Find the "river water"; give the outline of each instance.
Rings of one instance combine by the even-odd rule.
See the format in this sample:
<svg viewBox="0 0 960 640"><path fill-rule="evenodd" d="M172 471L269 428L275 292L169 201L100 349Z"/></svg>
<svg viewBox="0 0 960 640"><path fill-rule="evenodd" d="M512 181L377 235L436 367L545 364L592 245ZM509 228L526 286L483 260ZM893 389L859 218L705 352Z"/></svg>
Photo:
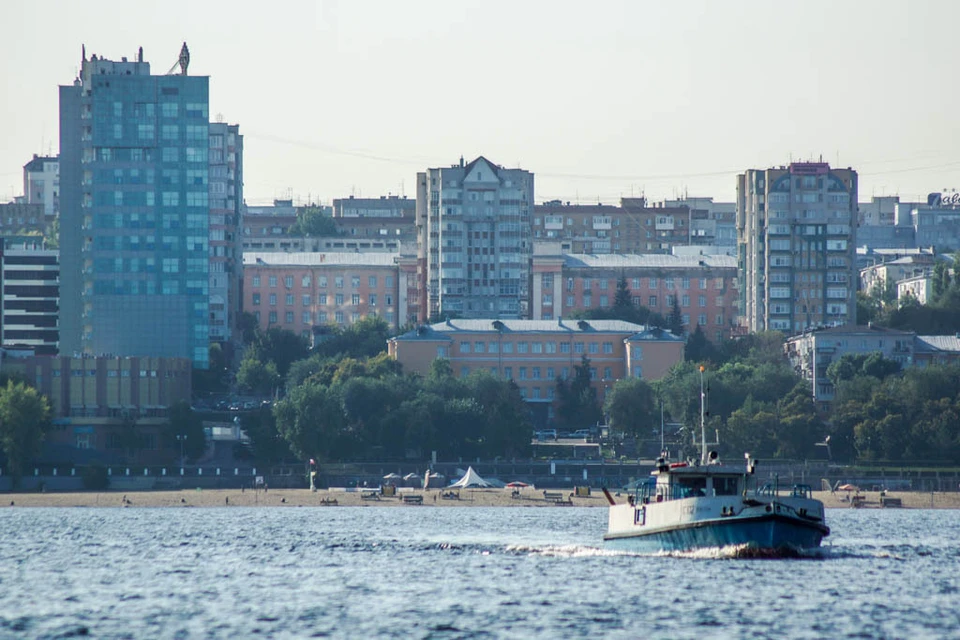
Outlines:
<svg viewBox="0 0 960 640"><path fill-rule="evenodd" d="M0 509L0 638L79 637L117 638L378 637L417 638L960 638L960 510L828 510L827 519L834 532L819 552L799 559L736 559L716 550L694 554L640 556L603 550L601 538L607 523L603 508L336 508L84 509Z"/></svg>

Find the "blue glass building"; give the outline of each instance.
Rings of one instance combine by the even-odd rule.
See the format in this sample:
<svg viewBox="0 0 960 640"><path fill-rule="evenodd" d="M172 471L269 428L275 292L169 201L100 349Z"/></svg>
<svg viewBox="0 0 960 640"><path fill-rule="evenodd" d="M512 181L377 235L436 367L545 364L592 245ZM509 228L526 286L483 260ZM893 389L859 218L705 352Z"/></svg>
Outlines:
<svg viewBox="0 0 960 640"><path fill-rule="evenodd" d="M61 353L111 354L121 356L187 357L199 368L208 367L209 311L208 77L186 76L186 63L175 74L151 75L149 63L142 61L142 50L135 61L115 61L84 55L80 75L71 86L60 86L61 246Z"/></svg>

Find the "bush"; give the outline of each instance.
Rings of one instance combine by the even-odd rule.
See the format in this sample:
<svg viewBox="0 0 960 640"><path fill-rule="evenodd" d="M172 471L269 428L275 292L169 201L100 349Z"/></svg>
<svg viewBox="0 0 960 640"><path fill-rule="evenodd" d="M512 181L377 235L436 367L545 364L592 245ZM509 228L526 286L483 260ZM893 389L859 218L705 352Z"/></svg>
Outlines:
<svg viewBox="0 0 960 640"><path fill-rule="evenodd" d="M106 490L109 486L110 480L106 468L101 465L92 465L83 469L81 476L84 488L88 490Z"/></svg>

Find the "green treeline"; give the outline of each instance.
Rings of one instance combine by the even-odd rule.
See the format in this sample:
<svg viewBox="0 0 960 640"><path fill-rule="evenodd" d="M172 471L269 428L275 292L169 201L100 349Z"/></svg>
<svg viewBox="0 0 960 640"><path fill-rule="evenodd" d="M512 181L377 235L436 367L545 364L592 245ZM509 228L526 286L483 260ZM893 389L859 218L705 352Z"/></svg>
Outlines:
<svg viewBox="0 0 960 640"><path fill-rule="evenodd" d="M901 370L899 364L875 354L845 356L832 363L826 373L836 390L830 413L817 412L810 385L790 365L783 352L783 336L776 332L753 334L715 346L696 330L687 342L685 359L658 382L627 378L612 385L603 404L590 380L590 362L585 357L568 380L556 380L554 408L557 426L564 429L588 428L606 419L616 431L645 440L657 440L662 408L665 421L682 425L681 440L685 452L699 451L701 363L706 397L706 427L709 440L718 434L722 454L739 458L745 451L763 458L818 459L871 462L960 461L960 365ZM244 417L244 427L253 442L251 454L266 461L289 457L340 460L423 458L435 450L442 459L529 456L532 429L529 410L516 385L479 370L466 378L454 378L449 362L437 360L427 376L408 374L382 350L391 331L384 321L372 318L347 328L333 329L311 350L304 339L278 329L254 333L238 374L238 382L250 390L273 395L278 401Z"/></svg>

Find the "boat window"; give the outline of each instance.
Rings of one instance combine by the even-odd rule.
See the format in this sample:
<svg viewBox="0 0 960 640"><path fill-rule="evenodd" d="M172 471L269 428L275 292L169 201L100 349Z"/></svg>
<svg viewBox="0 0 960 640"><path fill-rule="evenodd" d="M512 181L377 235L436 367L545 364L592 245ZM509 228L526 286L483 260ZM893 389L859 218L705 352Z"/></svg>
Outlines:
<svg viewBox="0 0 960 640"><path fill-rule="evenodd" d="M738 491L738 479L735 477L713 477L713 483L714 495L719 496L724 496L737 495Z"/></svg>
<svg viewBox="0 0 960 640"><path fill-rule="evenodd" d="M674 487L674 498L680 498L700 496L705 495L706 481L706 477L681 477L676 479Z"/></svg>

